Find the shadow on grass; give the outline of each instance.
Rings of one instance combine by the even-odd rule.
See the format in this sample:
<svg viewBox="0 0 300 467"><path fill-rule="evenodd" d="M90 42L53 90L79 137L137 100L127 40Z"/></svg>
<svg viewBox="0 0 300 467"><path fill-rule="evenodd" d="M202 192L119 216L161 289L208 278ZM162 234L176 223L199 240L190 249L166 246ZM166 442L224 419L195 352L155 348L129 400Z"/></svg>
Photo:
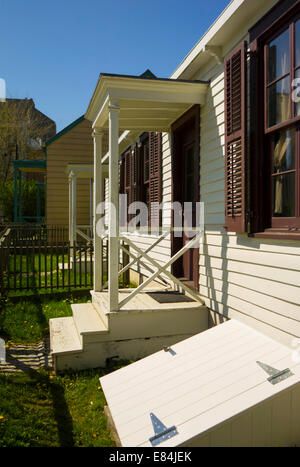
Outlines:
<svg viewBox="0 0 300 467"><path fill-rule="evenodd" d="M49 374L44 374L34 370L23 362L21 362L10 355L7 358L7 362L14 364L30 377L33 382L44 384L50 392L52 399L53 409L58 431L59 441L61 447L72 447L75 445L73 433L73 421L66 402L64 387L56 382L51 382Z"/></svg>

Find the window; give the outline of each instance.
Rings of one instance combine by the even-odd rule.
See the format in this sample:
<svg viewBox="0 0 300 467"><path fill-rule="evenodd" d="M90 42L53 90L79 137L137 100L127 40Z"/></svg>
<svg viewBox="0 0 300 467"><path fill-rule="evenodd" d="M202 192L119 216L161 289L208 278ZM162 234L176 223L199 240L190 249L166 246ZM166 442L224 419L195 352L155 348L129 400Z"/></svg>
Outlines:
<svg viewBox="0 0 300 467"><path fill-rule="evenodd" d="M276 35L265 41L264 50L265 101L265 145L269 159L269 179L267 183L270 193L271 208L270 206L271 218L270 224L271 228L295 228L300 227L300 208L299 198L300 188L299 169L300 165L299 122L300 108L298 103L293 101L294 78L300 77L300 20L296 18L283 25L281 31Z"/></svg>
<svg viewBox="0 0 300 467"><path fill-rule="evenodd" d="M300 87L294 80L300 77L300 0L279 0L249 31L249 43L242 42L224 61L225 93L225 198L226 205L225 216L227 231L244 232L262 238L276 238L300 240L300 103L296 102L297 92Z"/></svg>

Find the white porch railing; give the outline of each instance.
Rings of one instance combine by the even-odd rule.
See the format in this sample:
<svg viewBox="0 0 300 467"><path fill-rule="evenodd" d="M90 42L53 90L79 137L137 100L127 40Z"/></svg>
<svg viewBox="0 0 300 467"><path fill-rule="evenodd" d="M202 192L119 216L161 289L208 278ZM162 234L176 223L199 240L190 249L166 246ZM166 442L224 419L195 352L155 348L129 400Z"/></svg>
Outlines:
<svg viewBox="0 0 300 467"><path fill-rule="evenodd" d="M93 226L91 225L79 225L77 226L76 227L76 234L78 235L88 242L88 243L93 241Z"/></svg>
<svg viewBox="0 0 300 467"><path fill-rule="evenodd" d="M142 260L143 256L148 253L155 247L164 239L169 235L169 230L160 235L156 241L148 247L145 251L141 253L136 256L122 245L122 239L119 243L119 247L125 255L129 255L133 258L128 264L121 269L118 273L119 277L127 271L132 267L133 267L135 263L139 262L140 265L152 274L155 272L149 265ZM157 278L161 284L166 287L170 287L170 282L166 281L167 280L160 275L158 275ZM103 288L106 288L108 285L108 281L104 283ZM129 244L129 242L125 239L125 243ZM102 237L103 239L107 237L107 235Z"/></svg>
<svg viewBox="0 0 300 467"><path fill-rule="evenodd" d="M168 286L173 283L183 290L195 299L201 302L201 299L198 293L190 288L173 275L168 269L169 267L201 239L203 232L195 229L189 229L189 232L195 232L194 236L176 253L163 265L159 264L156 260L152 258L149 254L153 248L154 248L174 230L183 230L181 229L168 229L161 234L145 251L141 250L129 237L127 232L120 233L119 238L119 248L132 258L132 259L124 268L119 271L119 276L132 267L135 263L139 262L144 268L150 272L149 277L126 297L122 300L119 303L118 309L120 309L129 302L148 285L153 281L159 279L163 285ZM129 246L128 251L122 244L123 242ZM106 282L105 287L108 283Z"/></svg>

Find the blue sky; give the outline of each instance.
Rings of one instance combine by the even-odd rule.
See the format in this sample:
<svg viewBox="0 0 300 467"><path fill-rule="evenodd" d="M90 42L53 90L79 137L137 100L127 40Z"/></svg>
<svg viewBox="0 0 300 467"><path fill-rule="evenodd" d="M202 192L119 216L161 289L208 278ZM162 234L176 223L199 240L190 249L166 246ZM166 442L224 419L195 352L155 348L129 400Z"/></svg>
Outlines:
<svg viewBox="0 0 300 467"><path fill-rule="evenodd" d="M30 97L34 99L37 108L56 121L58 131L73 121L85 112L94 89L100 72L127 74L140 74L148 68L159 77L168 77L227 5L230 0L150 0L106 0L0 0L0 15L1 19L0 36L0 78L6 79L7 97L21 98Z"/></svg>

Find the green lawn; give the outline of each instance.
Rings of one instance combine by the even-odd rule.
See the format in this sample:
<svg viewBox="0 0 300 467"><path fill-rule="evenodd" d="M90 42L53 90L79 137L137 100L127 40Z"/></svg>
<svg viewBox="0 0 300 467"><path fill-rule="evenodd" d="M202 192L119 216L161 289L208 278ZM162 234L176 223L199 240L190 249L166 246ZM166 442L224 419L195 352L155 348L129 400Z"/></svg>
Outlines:
<svg viewBox="0 0 300 467"><path fill-rule="evenodd" d="M84 262L84 257L81 263L76 262L76 272L68 268L68 255L34 254L27 255L13 255L10 257L9 268L4 277L4 287L8 287L10 291L21 289L41 289L60 290L61 288L68 289L72 289L80 287L85 288L91 288L92 284L92 275L90 271L85 271ZM65 268L60 267L64 262ZM87 263L90 257L87 255Z"/></svg>
<svg viewBox="0 0 300 467"><path fill-rule="evenodd" d="M105 398L99 383L99 377L130 362L123 362L109 369L100 369L69 373L62 375L54 376L48 371L44 370L5 376L0 374L0 447L36 447L40 446L53 447L57 446L108 447L115 446L106 427L106 420L103 410L105 403ZM29 295L24 298L16 299L0 297L0 337L4 338L8 345L12 343L26 344L39 342L43 338L49 336L49 318L72 316L71 303L83 303L92 299L88 290L83 296L77 297L71 294L46 296L42 294L34 296Z"/></svg>
<svg viewBox="0 0 300 467"><path fill-rule="evenodd" d="M84 303L92 299L88 291L84 296L76 297L69 295L64 298L54 296L51 298L42 295L36 296L29 296L17 302L8 299L0 301L0 337L2 337L7 341L11 341L15 343L34 343L39 341L49 335L49 318L72 316L71 303Z"/></svg>
<svg viewBox="0 0 300 467"><path fill-rule="evenodd" d="M106 427L106 420L103 410L105 403L105 398L99 383L99 377L105 374L109 370L96 369L98 370L89 370L61 376L52 376L43 371L11 376L0 376L0 447L39 447L43 446L50 447L62 446L93 447L108 447L115 446ZM116 365L111 371L121 367Z"/></svg>
<svg viewBox="0 0 300 467"><path fill-rule="evenodd" d="M85 272L84 261L84 257L82 257L82 263L76 262L76 271L72 270L68 268L68 255L58 255L31 254L27 255L11 255L8 270L3 273L3 287L7 292L9 296L16 296L24 294L31 295L36 294L36 290L48 292L71 291L81 289L91 290L93 282L92 274L87 269ZM121 287L127 287L128 285L124 283L124 278L120 277L119 283ZM59 268L59 264L65 264L65 269ZM128 287L136 287L136 284L131 283ZM87 261L89 264L89 255L87 255ZM104 283L108 277L103 277Z"/></svg>

